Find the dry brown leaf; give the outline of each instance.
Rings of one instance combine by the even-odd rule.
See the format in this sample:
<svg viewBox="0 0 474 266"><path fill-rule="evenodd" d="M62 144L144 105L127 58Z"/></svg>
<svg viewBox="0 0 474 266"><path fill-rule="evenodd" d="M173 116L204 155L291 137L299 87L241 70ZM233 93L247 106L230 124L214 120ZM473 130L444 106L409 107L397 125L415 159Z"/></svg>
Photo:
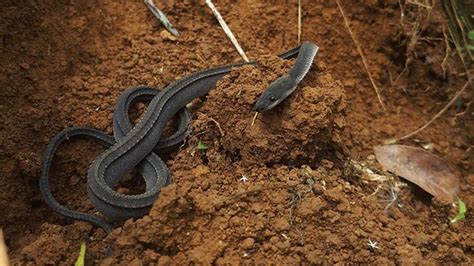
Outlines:
<svg viewBox="0 0 474 266"><path fill-rule="evenodd" d="M373 147L377 161L387 170L406 179L411 182L416 184L443 203L452 203L456 200L459 189L459 185L460 173L449 165L448 163L439 157L422 149L403 145L384 145Z"/></svg>

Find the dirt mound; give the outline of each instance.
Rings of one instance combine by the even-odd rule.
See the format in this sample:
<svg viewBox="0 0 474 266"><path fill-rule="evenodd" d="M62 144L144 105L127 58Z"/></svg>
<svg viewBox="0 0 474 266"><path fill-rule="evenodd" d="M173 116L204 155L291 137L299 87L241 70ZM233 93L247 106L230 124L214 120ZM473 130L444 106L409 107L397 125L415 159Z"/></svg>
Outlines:
<svg viewBox="0 0 474 266"><path fill-rule="evenodd" d="M215 263L226 264L241 258L245 258L258 251L280 251L289 252L291 246L304 240L293 219L301 223L301 219L315 214L329 203L317 198L313 190L314 178L301 169L292 169L276 163L307 162L318 165L323 155L335 156L331 153L337 144L333 139L337 139L344 122L344 93L341 86L328 74L321 73L310 84L316 84L316 88L304 86L298 90L274 111L266 113L252 125L252 108L256 100L269 83L288 70L289 62L272 57L261 61L258 66L246 66L235 69L218 82L216 89L212 90L194 122L188 149L179 152L172 166L175 183L163 190L159 199L148 216L135 222L129 221L119 230L114 231L108 243L112 246L113 254L106 260L113 265L125 256L129 259L157 262L172 261L179 264L193 261L205 264ZM303 217L299 217L295 209L300 202L304 202ZM208 148L200 150L196 149L198 141L204 142ZM183 234L187 236L183 240L176 237ZM321 185L317 184L317 190L322 193ZM271 210L267 206L266 200L270 200ZM147 258L139 258L142 252ZM308 194L302 201L302 194ZM257 256L251 259L265 259ZM268 169L266 164L274 164Z"/></svg>
<svg viewBox="0 0 474 266"><path fill-rule="evenodd" d="M340 137L344 124L344 93L341 84L333 80L330 74L315 67L311 73L294 93L285 101L272 111L261 113L254 122L252 108L256 100L270 83L288 70L291 63L277 58L269 58L259 61L258 67L246 66L233 71L219 82L217 88L211 91L203 107L197 114L198 119L195 125L194 134L199 134L202 140L212 143L217 139L221 145L223 150L238 157L245 164L270 164L281 163L289 165L314 164L329 153L334 150L335 142L340 141ZM218 134L209 136L206 131L210 121L220 128ZM204 125L200 125L200 121L205 121ZM310 88L307 84L314 86Z"/></svg>

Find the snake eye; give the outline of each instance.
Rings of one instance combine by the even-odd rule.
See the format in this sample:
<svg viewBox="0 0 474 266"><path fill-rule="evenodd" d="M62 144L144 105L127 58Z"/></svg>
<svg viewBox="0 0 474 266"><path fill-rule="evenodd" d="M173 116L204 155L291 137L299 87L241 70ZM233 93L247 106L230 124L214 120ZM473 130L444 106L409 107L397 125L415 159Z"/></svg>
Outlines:
<svg viewBox="0 0 474 266"><path fill-rule="evenodd" d="M269 101L273 101L272 102L276 100L277 99L273 96L272 95L269 99L271 100Z"/></svg>

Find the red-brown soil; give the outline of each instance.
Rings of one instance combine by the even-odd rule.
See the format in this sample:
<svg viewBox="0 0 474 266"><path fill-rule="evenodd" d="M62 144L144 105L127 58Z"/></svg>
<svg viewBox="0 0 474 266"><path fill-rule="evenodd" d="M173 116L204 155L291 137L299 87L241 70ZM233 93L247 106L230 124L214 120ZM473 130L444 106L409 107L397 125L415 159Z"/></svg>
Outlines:
<svg viewBox="0 0 474 266"><path fill-rule="evenodd" d="M191 134L186 144L167 158L174 182L164 189L148 216L120 224L110 236L88 224L60 217L45 205L39 194L38 179L44 147L56 133L69 126L92 126L110 133L115 99L126 88L143 84L160 87L197 70L239 61L240 57L203 1L155 1L182 34L176 41L170 39L142 1L8 1L0 2L0 122L0 222L12 262L20 264L72 264L77 257L81 240L88 241L86 262L108 265L171 264L197 263L202 264L270 263L277 264L329 264L346 262L388 264L437 263L472 264L474 257L473 216L469 211L465 220L454 224L448 222L457 210L433 202L428 194L411 184L399 187L399 201L388 209L384 191L371 195L380 184L367 179L355 169L358 162L364 162L374 169L372 147L389 138L409 133L434 116L466 82L465 71L453 47L447 54L443 28L448 24L439 3L430 10L402 1L403 15L398 1L346 1L342 4L366 57L387 109L382 109L335 2L329 1L303 1L302 39L316 42L321 48L315 64L296 92L280 106L268 113L259 115L253 124L251 106L269 83L291 67L293 61L279 59L274 55L297 45L297 1L213 1L250 57L259 60L259 65L237 68L223 78L194 113ZM434 152L447 160L463 174L460 196L469 208L474 207L473 142L473 116L468 107L473 95L465 94L438 120L406 144L432 143ZM84 139L66 142L56 156L51 175L53 193L68 207L85 212L96 213L86 196L85 177L89 163L103 150L98 144ZM206 150L195 149L199 140L206 144ZM378 242L378 249L368 247L369 240ZM239 181L242 176L247 176L248 182ZM407 70L395 81L407 64Z"/></svg>

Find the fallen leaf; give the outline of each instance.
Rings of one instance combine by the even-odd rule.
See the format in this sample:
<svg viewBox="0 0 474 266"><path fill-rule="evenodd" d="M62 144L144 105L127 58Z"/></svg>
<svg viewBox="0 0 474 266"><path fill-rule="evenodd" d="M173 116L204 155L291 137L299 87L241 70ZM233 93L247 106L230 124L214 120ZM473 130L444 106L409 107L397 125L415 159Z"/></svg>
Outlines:
<svg viewBox="0 0 474 266"><path fill-rule="evenodd" d="M380 146L375 146L374 150L377 161L387 170L417 185L432 195L438 200L443 203L453 203L457 198L457 194L459 191L459 185L460 173L439 157L422 149L403 145L384 145Z"/></svg>

